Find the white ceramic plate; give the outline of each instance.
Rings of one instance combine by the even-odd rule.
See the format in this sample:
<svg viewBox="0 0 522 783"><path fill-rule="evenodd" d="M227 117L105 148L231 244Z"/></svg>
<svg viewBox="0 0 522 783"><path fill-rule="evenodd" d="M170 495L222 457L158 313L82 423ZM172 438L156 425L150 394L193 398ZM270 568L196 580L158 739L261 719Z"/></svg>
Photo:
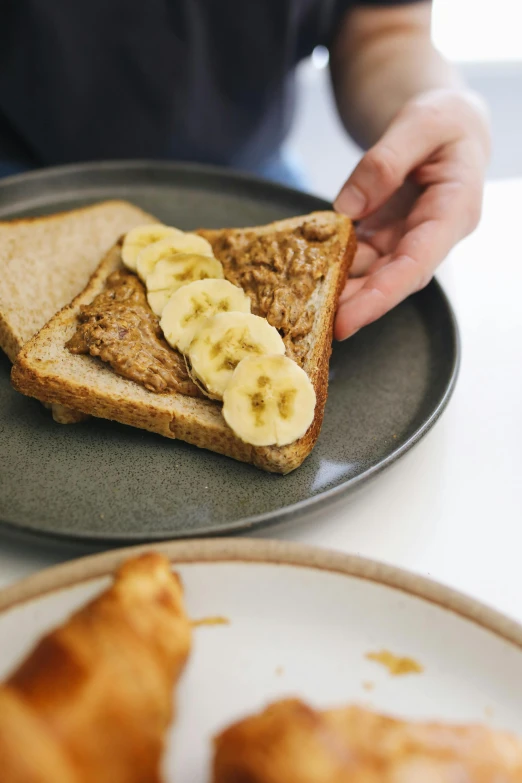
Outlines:
<svg viewBox="0 0 522 783"><path fill-rule="evenodd" d="M192 617L225 616L231 624L196 628L193 655L179 692L178 723L172 733L165 764L167 780L195 783L208 780L210 740L214 733L242 715L262 708L271 699L295 694L320 707L355 702L403 716L484 722L522 734L522 627L471 600L424 579L366 560L284 543L219 540L169 544L122 550L84 559L44 572L0 593L0 677L5 676L38 637L105 586L116 565L131 553L153 548L169 555L184 580L187 604ZM365 658L367 653L384 649L398 655L411 657L424 667L423 673L392 678L386 668Z"/></svg>

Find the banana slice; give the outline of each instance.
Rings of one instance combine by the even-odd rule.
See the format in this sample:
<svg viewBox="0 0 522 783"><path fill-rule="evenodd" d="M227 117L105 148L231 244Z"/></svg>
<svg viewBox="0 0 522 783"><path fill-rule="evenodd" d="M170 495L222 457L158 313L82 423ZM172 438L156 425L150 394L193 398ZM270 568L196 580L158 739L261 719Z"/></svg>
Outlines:
<svg viewBox="0 0 522 783"><path fill-rule="evenodd" d="M192 340L207 319L219 312L237 312L250 313L251 301L241 288L224 279L203 279L188 284L178 289L170 298L163 310L160 325L167 341L173 348L177 348L181 353L187 353Z"/></svg>
<svg viewBox="0 0 522 783"><path fill-rule="evenodd" d="M128 232L125 236L123 243L121 253L123 262L131 271L136 271L138 254L146 247L154 243L167 237L182 236L183 232L179 229L161 224L152 224L135 227Z"/></svg>
<svg viewBox="0 0 522 783"><path fill-rule="evenodd" d="M222 279L224 275L223 268L220 262L215 258L202 255L179 253L171 257L164 258L157 262L152 272L146 278L147 297L150 307L156 315L161 316L164 308L172 295L180 288L196 280L211 279Z"/></svg>
<svg viewBox="0 0 522 783"><path fill-rule="evenodd" d="M222 412L226 422L241 440L255 446L285 446L299 439L306 433L313 421L316 402L316 396L313 385L304 370L288 357L279 355L265 355L260 357L251 356L242 360L236 368L224 393L224 402Z"/></svg>
<svg viewBox="0 0 522 783"><path fill-rule="evenodd" d="M217 399L221 399L236 367L242 359L250 355L259 356L265 354L285 354L285 347L283 341L276 329L270 325L266 319L247 313L232 312L230 313L219 313L208 319L192 340L188 353L192 373L199 382L205 386L209 396Z"/></svg>
<svg viewBox="0 0 522 783"><path fill-rule="evenodd" d="M177 254L183 254L213 257L213 252L210 243L202 237L194 234L180 232L180 234L168 236L148 246L141 251L137 259L136 269L140 278L145 282L160 260L173 258Z"/></svg>

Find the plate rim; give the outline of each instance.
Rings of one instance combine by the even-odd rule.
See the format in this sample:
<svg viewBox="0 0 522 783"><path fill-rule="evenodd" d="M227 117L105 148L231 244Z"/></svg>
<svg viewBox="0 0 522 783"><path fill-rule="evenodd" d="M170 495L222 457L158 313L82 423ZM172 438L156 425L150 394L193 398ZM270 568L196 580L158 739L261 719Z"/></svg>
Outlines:
<svg viewBox="0 0 522 783"><path fill-rule="evenodd" d="M522 651L522 623L464 592L410 570L375 559L306 544L284 541L229 538L212 539L180 540L120 548L79 558L45 569L0 590L0 616L32 601L61 590L71 588L95 579L111 576L119 565L128 558L149 552L159 552L167 556L174 567L178 564L231 562L254 563L295 567L329 572L373 582L424 601L475 625Z"/></svg>
<svg viewBox="0 0 522 783"><path fill-rule="evenodd" d="M69 542L84 545L96 542L115 546L128 544L214 537L226 537L248 532L253 529L264 529L305 517L320 508L327 508L386 469L414 447L429 432L445 410L455 390L461 364L461 338L456 315L449 299L439 281L434 277L425 289L437 295L446 314L451 332L451 361L447 382L431 413L404 442L395 448L376 464L330 488L281 508L240 518L222 525L210 524L195 531L133 532L122 533L103 531L95 533L50 531L31 525L0 518L0 526L7 531L36 540L52 540L63 543ZM316 208L332 209L332 204L316 195L291 188L242 171L232 171L224 167L187 162L143 160L100 161L56 166L23 173L4 178L0 182L0 196L11 188L26 181L30 183L64 175L73 176L77 173L123 171L130 168L136 171L145 171L149 168L164 169L174 173L191 174L214 177L254 185L267 193L282 193L316 202Z"/></svg>
<svg viewBox="0 0 522 783"><path fill-rule="evenodd" d="M41 180L45 181L62 176L74 176L79 174L92 172L102 174L113 171L118 172L132 170L139 172L155 169L183 175L197 175L225 179L246 185L254 185L266 194L275 193L291 195L316 202L316 209L333 209L333 203L314 193L297 189L250 172L207 163L140 158L132 159L103 160L57 165L24 171L0 178L0 196L19 185L23 187L26 182L30 185ZM114 199L125 200L125 196L121 196ZM37 198L35 204L41 201ZM0 221L4 219L0 214Z"/></svg>

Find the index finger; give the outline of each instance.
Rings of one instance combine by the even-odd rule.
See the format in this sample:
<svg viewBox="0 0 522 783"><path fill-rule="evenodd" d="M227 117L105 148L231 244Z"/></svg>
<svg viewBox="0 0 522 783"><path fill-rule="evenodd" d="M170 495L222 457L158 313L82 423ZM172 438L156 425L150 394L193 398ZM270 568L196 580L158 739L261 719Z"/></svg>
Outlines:
<svg viewBox="0 0 522 783"><path fill-rule="evenodd" d="M436 101L425 102L420 98L403 107L380 139L363 156L348 179L342 187L335 201L335 208L353 219L366 217L384 205L406 180L409 174L428 158L436 150L444 145L449 145L458 139L462 132L458 121L450 111L441 109Z"/></svg>

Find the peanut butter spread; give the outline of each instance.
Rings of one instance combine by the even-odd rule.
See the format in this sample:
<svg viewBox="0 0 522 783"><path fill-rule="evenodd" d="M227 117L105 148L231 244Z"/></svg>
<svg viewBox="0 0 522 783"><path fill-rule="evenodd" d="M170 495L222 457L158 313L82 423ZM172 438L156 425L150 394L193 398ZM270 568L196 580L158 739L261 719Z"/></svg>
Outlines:
<svg viewBox="0 0 522 783"><path fill-rule="evenodd" d="M316 311L310 299L327 272L329 256L337 255L339 248L325 248L325 242L335 241L336 225L309 220L294 229L264 234L254 231L222 232L212 241L214 254L223 265L226 279L244 289L252 302L252 312L264 318L279 331L285 343L287 355L302 366L309 350L306 338L313 327ZM126 270L117 270L108 277L105 288L89 305L81 305L77 330L66 346L73 354L89 354L109 363L115 372L142 385L148 390L159 393L177 392L196 397L204 396L190 379L182 356L165 342L157 317L149 307L144 287L136 275Z"/></svg>
<svg viewBox="0 0 522 783"><path fill-rule="evenodd" d="M113 272L108 278L105 289L88 305L82 305L79 312L77 330L66 346L73 354L89 354L109 363L115 372L140 384L150 391L159 393L178 392L194 397L203 395L189 378L182 356L170 347L164 339L159 324L159 320L149 307L143 285L135 274L122 270Z"/></svg>
<svg viewBox="0 0 522 783"><path fill-rule="evenodd" d="M274 232L263 234L256 232L224 232L212 243L214 253L223 265L226 279L242 288L252 299L252 312L267 319L270 324L279 330L284 340L288 356L302 365L308 350L305 339L313 327L315 316L315 308L309 301L317 286L326 274L331 253L327 253L324 244L336 234L336 226L311 220L290 231Z"/></svg>

